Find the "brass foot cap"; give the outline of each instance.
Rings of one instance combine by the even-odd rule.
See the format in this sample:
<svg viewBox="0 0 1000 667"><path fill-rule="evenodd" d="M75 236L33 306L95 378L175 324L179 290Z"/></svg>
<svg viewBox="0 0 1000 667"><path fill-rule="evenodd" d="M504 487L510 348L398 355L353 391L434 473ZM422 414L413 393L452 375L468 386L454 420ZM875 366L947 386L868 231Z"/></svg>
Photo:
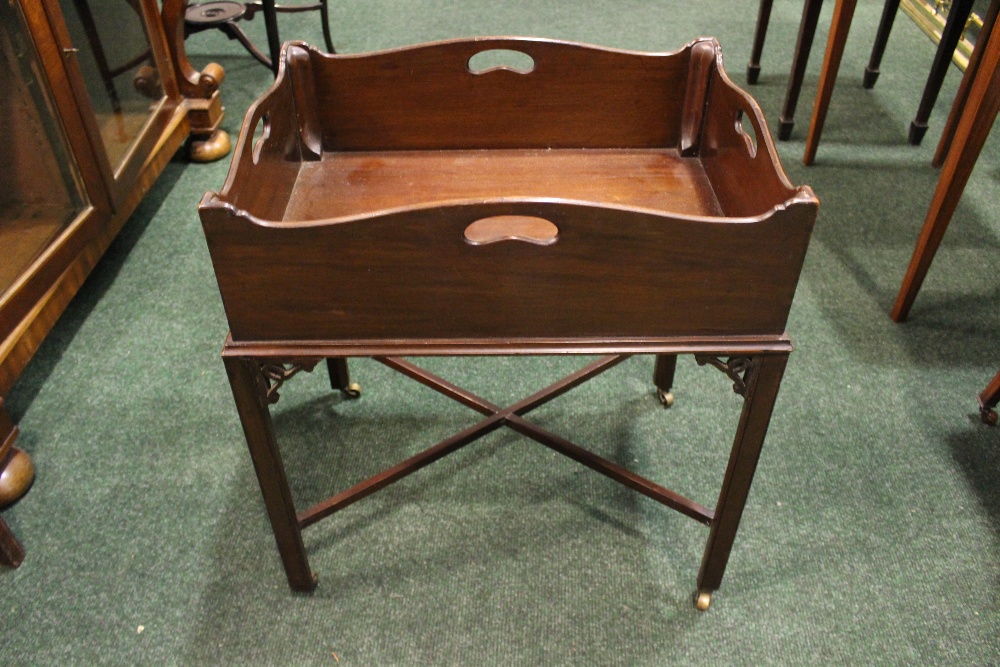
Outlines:
<svg viewBox="0 0 1000 667"><path fill-rule="evenodd" d="M670 408L674 404L675 398L672 392L666 392L659 388L657 391L658 398L665 408Z"/></svg>

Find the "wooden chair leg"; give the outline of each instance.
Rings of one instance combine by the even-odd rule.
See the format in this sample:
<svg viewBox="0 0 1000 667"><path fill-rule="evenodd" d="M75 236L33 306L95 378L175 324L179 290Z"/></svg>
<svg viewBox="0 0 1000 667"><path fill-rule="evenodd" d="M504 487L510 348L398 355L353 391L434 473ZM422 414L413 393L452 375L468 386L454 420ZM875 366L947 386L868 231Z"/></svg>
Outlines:
<svg viewBox="0 0 1000 667"><path fill-rule="evenodd" d="M893 321L901 322L906 319L953 215L984 144L1000 109L1000 34L993 30L984 44L985 49L961 117L926 218L891 314Z"/></svg>
<svg viewBox="0 0 1000 667"><path fill-rule="evenodd" d="M308 592L315 588L317 581L310 568L301 535L301 530L276 439L265 394L266 384L259 365L252 360L224 356L224 362L239 415L271 524L289 584L293 590Z"/></svg>
<svg viewBox="0 0 1000 667"><path fill-rule="evenodd" d="M952 60L956 48L960 40L973 7L973 0L956 0L952 4L921 99L916 116L911 123L908 142L912 145L919 145L927 131L929 118Z"/></svg>
<svg viewBox="0 0 1000 667"><path fill-rule="evenodd" d="M854 13L856 8L857 0L837 0L835 7L817 93L803 160L806 166L813 164L824 125L827 112L832 95Z"/></svg>
<svg viewBox="0 0 1000 667"><path fill-rule="evenodd" d="M805 74L812 45L816 31L823 0L806 0L804 7L795 49L792 68L782 111L779 119L778 140L786 140L790 138L795 123L794 118L798 100Z"/></svg>
<svg viewBox="0 0 1000 667"><path fill-rule="evenodd" d="M23 561L25 557L25 550L2 517L0 517L0 564L13 568L17 568Z"/></svg>
<svg viewBox="0 0 1000 667"><path fill-rule="evenodd" d="M865 69L863 87L867 89L873 88L880 73L880 65L900 4L900 0L886 0L871 53L869 62Z"/></svg>
<svg viewBox="0 0 1000 667"><path fill-rule="evenodd" d="M745 402L716 508L698 577L696 604L699 610L706 610L711 602L711 596L720 586L749 492L788 356L784 354L760 355L753 360L746 379Z"/></svg>
<svg viewBox="0 0 1000 667"><path fill-rule="evenodd" d="M328 0L320 0L320 12L322 24L322 30L327 51L332 54L336 54L330 30L329 19Z"/></svg>
<svg viewBox="0 0 1000 667"><path fill-rule="evenodd" d="M979 48L985 44L994 28L1000 8L1000 2L992 2L983 18L983 25L977 40L977 48L974 49L952 106L934 157L931 163L936 167L941 167L944 163L953 141L959 121L965 109L972 83L976 77L985 48Z"/></svg>
<svg viewBox="0 0 1000 667"><path fill-rule="evenodd" d="M270 59L273 72L276 77L277 75L279 66L281 45L278 28L276 13L276 5L275 0L262 0L262 10L264 17Z"/></svg>
<svg viewBox="0 0 1000 667"><path fill-rule="evenodd" d="M361 386L356 383L352 383L349 371L348 362L346 358L327 358L327 365L331 388L342 393L347 398L357 398L361 396Z"/></svg>
<svg viewBox="0 0 1000 667"><path fill-rule="evenodd" d="M677 359L677 355L671 355L661 354L656 356L654 372L654 384L657 388L657 392L659 399L664 406L668 408L672 406L674 402L674 396L672 392L672 386L675 374Z"/></svg>
<svg viewBox="0 0 1000 667"><path fill-rule="evenodd" d="M756 84L758 80L761 67L760 62L768 28L773 0L760 0L758 15L755 31L751 57L747 69L747 82L750 84Z"/></svg>

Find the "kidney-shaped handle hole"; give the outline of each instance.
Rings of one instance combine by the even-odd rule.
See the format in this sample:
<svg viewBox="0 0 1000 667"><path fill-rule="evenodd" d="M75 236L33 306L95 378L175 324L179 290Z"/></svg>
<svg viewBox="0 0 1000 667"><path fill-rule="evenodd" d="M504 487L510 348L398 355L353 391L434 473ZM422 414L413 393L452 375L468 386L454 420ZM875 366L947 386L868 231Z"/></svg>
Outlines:
<svg viewBox="0 0 1000 667"><path fill-rule="evenodd" d="M529 74L535 69L535 61L531 56L524 52L508 49L488 49L475 54L469 60L467 66L469 71L474 74L482 74L496 70L507 70L522 74Z"/></svg>
<svg viewBox="0 0 1000 667"><path fill-rule="evenodd" d="M558 239L559 231L555 224L543 218L528 216L517 216L512 215L488 217L478 220L469 225L465 230L464 237L465 242L471 245L485 245L503 241L520 241L545 246L554 244Z"/></svg>

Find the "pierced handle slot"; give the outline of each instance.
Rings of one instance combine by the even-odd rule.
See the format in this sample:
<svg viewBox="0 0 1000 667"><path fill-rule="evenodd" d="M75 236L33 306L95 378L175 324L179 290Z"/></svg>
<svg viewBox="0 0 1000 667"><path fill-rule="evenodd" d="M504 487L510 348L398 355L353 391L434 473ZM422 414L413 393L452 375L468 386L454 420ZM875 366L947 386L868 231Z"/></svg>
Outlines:
<svg viewBox="0 0 1000 667"><path fill-rule="evenodd" d="M483 74L499 70L506 70L521 74L529 74L535 69L535 59L522 51L510 49L486 49L472 56L467 63L467 69L474 74Z"/></svg>
<svg viewBox="0 0 1000 667"><path fill-rule="evenodd" d="M545 219L531 216L511 216L496 216L480 219L472 223L465 229L464 236L465 243L476 246L485 245L503 241L519 241L544 246L552 245L557 241L559 231L555 224Z"/></svg>

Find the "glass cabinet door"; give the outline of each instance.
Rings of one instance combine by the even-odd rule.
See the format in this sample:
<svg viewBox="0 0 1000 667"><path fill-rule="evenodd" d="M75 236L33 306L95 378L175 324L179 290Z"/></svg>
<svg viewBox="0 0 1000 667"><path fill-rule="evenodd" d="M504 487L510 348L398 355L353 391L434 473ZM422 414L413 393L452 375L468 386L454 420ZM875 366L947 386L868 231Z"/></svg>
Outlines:
<svg viewBox="0 0 1000 667"><path fill-rule="evenodd" d="M0 0L0 129L0 159L6 167L0 181L0 299L58 235L90 206L43 76L39 60L19 4L13 0Z"/></svg>
<svg viewBox="0 0 1000 667"><path fill-rule="evenodd" d="M148 123L160 110L166 100L162 82L144 19L142 0L59 0L59 4L89 99L112 173L117 178Z"/></svg>

